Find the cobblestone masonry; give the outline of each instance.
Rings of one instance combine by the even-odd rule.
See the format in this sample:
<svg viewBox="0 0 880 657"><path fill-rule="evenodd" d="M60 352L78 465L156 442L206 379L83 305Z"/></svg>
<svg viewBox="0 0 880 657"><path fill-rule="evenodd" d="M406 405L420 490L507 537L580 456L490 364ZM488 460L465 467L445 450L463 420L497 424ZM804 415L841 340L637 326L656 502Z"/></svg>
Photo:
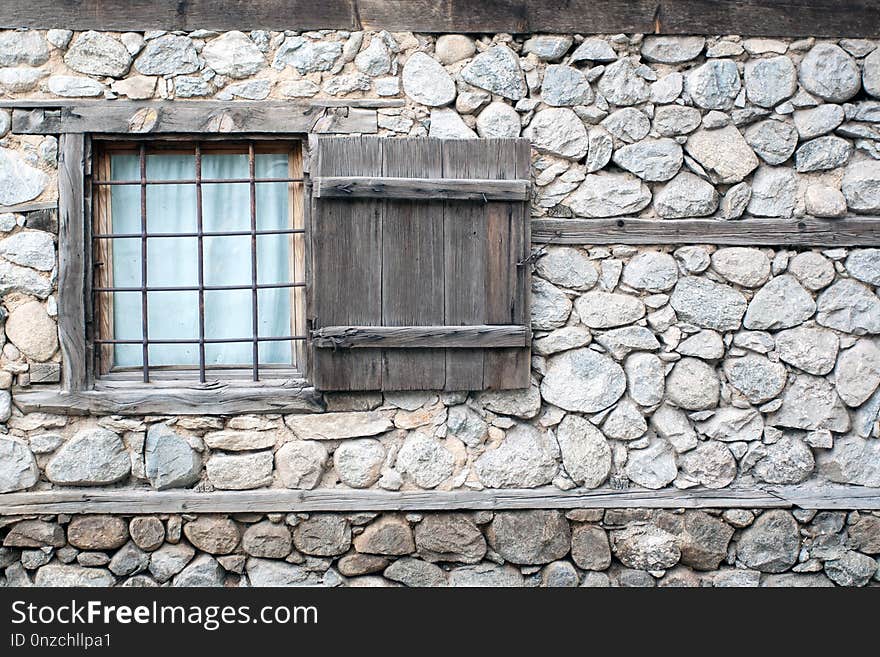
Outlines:
<svg viewBox="0 0 880 657"><path fill-rule="evenodd" d="M540 248L533 278L533 385L529 391L494 393L327 394L325 414L292 416L72 418L18 412L15 391L58 385L59 367L55 294L57 225L50 213L0 214L0 286L5 330L0 332L0 493L82 485L223 490L329 487L390 490L629 486L650 488L837 482L880 488L880 249L798 249L545 246ZM528 136L534 146L533 216L678 218L827 217L880 212L880 53L877 41L561 35L521 37L329 32L116 33L0 32L0 91L5 98L201 99L401 98L405 106L378 110L379 133L452 138ZM658 582L865 582L874 550L848 551L844 527L877 526L870 515L799 514L804 537L789 512L765 512L753 527L775 527L790 537L784 557L742 547L753 513L714 513L608 512L522 514L427 516L419 523L383 516L397 539L394 565L372 547L334 562L372 515L304 523L297 517L227 521L231 554L216 559L190 535L200 554L172 540L151 557L127 542L126 522L101 520L76 530L83 535L117 533L119 545L76 548L65 544L77 523L9 525L2 559L8 583L20 583L37 567L37 582L115 581L107 561L125 562L119 577L156 567L156 580L232 582L247 572L253 581L366 582L647 582L674 565ZM0 205L56 199L57 140L9 134L10 113L0 109ZM450 562L481 561L484 529L492 549L484 563L443 569L404 557L420 547L418 528L437 519L468 526L479 555L463 558L452 548ZM750 568L695 575L687 551L688 522L702 524L717 543L695 551ZM584 572L579 551L608 553L605 529L630 521L651 522L611 531L615 562L608 573ZM560 531L510 546L504 531L557 523ZM181 518L139 519L135 524L170 537L180 536ZM14 543L29 525L41 534L31 546ZM567 563L568 533L579 538ZM324 547L302 548L311 533ZM354 543L370 543L368 529ZM728 559L728 541L740 556Z"/></svg>
<svg viewBox="0 0 880 657"><path fill-rule="evenodd" d="M633 587L880 586L877 556L880 551L880 516L868 513L771 510L671 511L578 509L564 512L549 510L463 513L391 514L243 514L235 516L65 516L22 519L1 529L0 565L6 568L0 583L13 586L457 586Z"/></svg>

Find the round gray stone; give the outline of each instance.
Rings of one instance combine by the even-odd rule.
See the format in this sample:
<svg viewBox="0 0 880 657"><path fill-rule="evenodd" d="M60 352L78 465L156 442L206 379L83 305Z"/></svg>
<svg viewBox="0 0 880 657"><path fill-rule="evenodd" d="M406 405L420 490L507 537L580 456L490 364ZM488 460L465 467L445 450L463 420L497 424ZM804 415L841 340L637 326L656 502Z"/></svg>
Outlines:
<svg viewBox="0 0 880 657"><path fill-rule="evenodd" d="M610 358L587 348L568 351L548 358L546 373L541 384L541 392L544 400L566 410L589 413L597 412L609 407L621 397L626 387L626 377L622 368Z"/></svg>

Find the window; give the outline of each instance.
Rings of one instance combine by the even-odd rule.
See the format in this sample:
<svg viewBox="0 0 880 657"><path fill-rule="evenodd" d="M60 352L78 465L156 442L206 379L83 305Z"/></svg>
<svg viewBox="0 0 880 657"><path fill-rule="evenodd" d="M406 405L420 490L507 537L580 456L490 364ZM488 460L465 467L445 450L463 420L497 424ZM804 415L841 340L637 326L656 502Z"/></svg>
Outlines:
<svg viewBox="0 0 880 657"><path fill-rule="evenodd" d="M92 240L94 273L92 289L94 370L97 377L142 380L240 378L260 379L301 377L305 362L304 198L301 150L299 141L93 141L92 181L93 215Z"/></svg>

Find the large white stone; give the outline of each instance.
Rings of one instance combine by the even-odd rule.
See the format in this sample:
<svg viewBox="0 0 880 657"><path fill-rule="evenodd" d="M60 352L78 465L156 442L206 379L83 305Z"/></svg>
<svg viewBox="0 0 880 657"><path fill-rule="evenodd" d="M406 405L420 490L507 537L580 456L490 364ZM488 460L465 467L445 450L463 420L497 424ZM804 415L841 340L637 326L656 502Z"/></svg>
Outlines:
<svg viewBox="0 0 880 657"><path fill-rule="evenodd" d="M455 110L448 108L435 108L431 110L429 135L431 138L446 139L475 139L479 136L469 127L464 122L460 115Z"/></svg>
<svg viewBox="0 0 880 657"><path fill-rule="evenodd" d="M564 201L576 215L589 218L604 218L637 213L646 207L651 201L651 192L645 183L631 173L601 172L588 175L580 186L567 197Z"/></svg>
<svg viewBox="0 0 880 657"><path fill-rule="evenodd" d="M209 67L219 74L234 78L245 78L256 73L266 65L265 57L254 42L246 35L239 31L229 31L216 38L209 41L200 52Z"/></svg>
<svg viewBox="0 0 880 657"><path fill-rule="evenodd" d="M859 69L855 60L836 44L822 42L815 45L801 61L799 69L799 79L802 86L809 92L831 102L839 103L851 99L861 88L861 78Z"/></svg>
<svg viewBox="0 0 880 657"><path fill-rule="evenodd" d="M795 171L787 167L771 167L762 165L755 174L752 180L752 193L747 209L750 214L761 217L777 217L786 218L792 216L797 202L798 184L797 175Z"/></svg>
<svg viewBox="0 0 880 657"><path fill-rule="evenodd" d="M749 329L758 330L778 330L792 327L802 323L811 317L816 310L816 304L809 292L804 289L791 274L783 274L772 279L757 292L749 304L744 320L744 326Z"/></svg>
<svg viewBox="0 0 880 657"><path fill-rule="evenodd" d="M768 424L801 429L812 430L826 429L837 432L846 432L850 426L850 419L845 407L832 384L824 378L803 374L797 377L784 393L782 407L768 418Z"/></svg>
<svg viewBox="0 0 880 657"><path fill-rule="evenodd" d="M338 42L324 41L312 41L300 36L291 36L286 38L276 52L272 66L276 69L281 70L288 65L292 66L302 75L313 72L330 70L342 53L343 44Z"/></svg>
<svg viewBox="0 0 880 657"><path fill-rule="evenodd" d="M7 493L25 489L34 485L39 477L39 471L33 454L24 441L11 437L0 437L0 493Z"/></svg>
<svg viewBox="0 0 880 657"><path fill-rule="evenodd" d="M869 159L850 163L846 168L842 181L841 189L849 209L856 212L875 212L880 211L880 160ZM0 164L0 171L2 171L2 164Z"/></svg>
<svg viewBox="0 0 880 657"><path fill-rule="evenodd" d="M663 399L665 388L665 369L662 361L653 354L642 352L636 352L627 357L624 366L629 396L639 405L649 407L658 404Z"/></svg>
<svg viewBox="0 0 880 657"><path fill-rule="evenodd" d="M598 90L609 102L619 106L628 106L637 105L648 100L650 93L650 85L637 71L637 67L631 58L623 57L606 66L603 74L598 83Z"/></svg>
<svg viewBox="0 0 880 657"><path fill-rule="evenodd" d="M753 103L762 107L773 107L794 95L797 90L797 75L795 67L790 58L786 56L779 56L763 59L757 59L748 61L745 66L745 86L748 99Z"/></svg>
<svg viewBox="0 0 880 657"><path fill-rule="evenodd" d="M42 271L49 271L55 266L55 256L54 241L48 232L33 230L24 230L16 233L0 241L0 253L6 259L17 264L30 267Z"/></svg>
<svg viewBox="0 0 880 657"><path fill-rule="evenodd" d="M767 255L758 249L745 247L731 247L718 249L712 256L712 268L730 282L746 287L756 287L766 282L770 275L771 264Z"/></svg>
<svg viewBox="0 0 880 657"><path fill-rule="evenodd" d="M545 401L567 410L589 413L597 412L609 407L621 397L626 387L626 377L622 368L609 357L586 348L562 352L548 359L546 373L541 384L541 393Z"/></svg>
<svg viewBox="0 0 880 657"><path fill-rule="evenodd" d="M267 486L272 483L273 455L271 451L259 451L261 452L228 454L216 453L209 458L206 464L208 479L215 488L225 490L247 490Z"/></svg>
<svg viewBox="0 0 880 657"><path fill-rule="evenodd" d="M716 407L719 399L720 383L714 369L703 361L692 358L684 358L676 362L666 380L666 389L669 400L682 408L689 410L704 410Z"/></svg>
<svg viewBox="0 0 880 657"><path fill-rule="evenodd" d="M275 470L278 480L284 488L299 489L313 489L318 483L323 475L325 466L328 460L328 451L320 442L308 440L288 441L275 452Z"/></svg>
<svg viewBox="0 0 880 657"><path fill-rule="evenodd" d="M669 301L680 319L701 327L722 331L737 330L740 326L743 315L746 311L747 304L743 295L732 287L714 282L704 277L689 276L679 279Z"/></svg>
<svg viewBox="0 0 880 657"><path fill-rule="evenodd" d="M504 439L495 447L484 452L474 463L474 468L481 483L490 488L532 488L548 484L557 473L558 465L553 455L555 450L548 435L531 425L518 424L508 431Z"/></svg>
<svg viewBox="0 0 880 657"><path fill-rule="evenodd" d="M337 440L351 438L371 436L383 433L393 428L391 421L379 412L373 411L359 411L357 412L340 412L309 415L289 415L285 417L285 423L301 440Z"/></svg>
<svg viewBox="0 0 880 657"><path fill-rule="evenodd" d="M511 49L504 45L497 45L479 54L461 70L462 79L472 85L486 90L514 101L518 100L526 95L527 89L526 83L516 55Z"/></svg>
<svg viewBox="0 0 880 657"><path fill-rule="evenodd" d="M817 375L826 375L833 369L837 358L839 343L837 336L833 331L817 327L800 327L781 331L776 335L776 350L781 360L810 374Z"/></svg>
<svg viewBox="0 0 880 657"><path fill-rule="evenodd" d="M129 51L121 42L105 32L87 31L78 35L64 56L64 62L69 68L82 73L99 76L122 77L128 72L132 60Z"/></svg>
<svg viewBox="0 0 880 657"><path fill-rule="evenodd" d="M46 361L52 357L58 347L58 329L54 320L48 315L44 304L38 301L29 301L15 308L9 316L6 322L6 333L9 339L23 354L36 361Z"/></svg>
<svg viewBox="0 0 880 657"><path fill-rule="evenodd" d="M880 346L877 339L862 338L852 347L842 352L839 357L835 371L836 388L839 396L849 407L857 407L862 405L874 392L880 384Z"/></svg>
<svg viewBox="0 0 880 657"><path fill-rule="evenodd" d="M632 323L643 317L645 313L645 304L638 298L633 296L599 291L592 291L582 295L575 300L575 308L583 324L593 329L610 328Z"/></svg>
<svg viewBox="0 0 880 657"><path fill-rule="evenodd" d="M562 456L563 465L570 478L576 483L586 488L595 488L604 483L610 473L612 462L611 448L601 431L588 421L576 415L567 415L559 425L556 434Z"/></svg>
<svg viewBox="0 0 880 657"><path fill-rule="evenodd" d="M185 438L164 424L154 424L148 429L144 449L144 462L146 474L155 488L160 490L187 486L197 482L201 474L202 462L201 457Z"/></svg>
<svg viewBox="0 0 880 657"><path fill-rule="evenodd" d="M832 481L836 482L861 486L880 487L880 441L873 439L865 439L852 435L835 438L833 449L818 451L818 467L820 474Z"/></svg>
<svg viewBox="0 0 880 657"><path fill-rule="evenodd" d="M455 462L453 454L447 449L442 440L418 431L414 431L409 434L398 452L396 464L398 471L407 474L414 483L421 488L428 489L436 487L453 474Z"/></svg>
<svg viewBox="0 0 880 657"><path fill-rule="evenodd" d="M715 212L719 203L719 196L714 186L701 178L687 171L682 171L657 191L654 196L654 207L659 217L666 219L675 219L708 216Z"/></svg>
<svg viewBox="0 0 880 657"><path fill-rule="evenodd" d="M598 280L598 272L594 263L583 250L572 247L550 246L537 262L536 269L538 275L556 285L577 290L586 290L592 288Z"/></svg>
<svg viewBox="0 0 880 657"><path fill-rule="evenodd" d="M732 108L735 100L741 88L741 83L736 63L730 60L718 59L708 61L700 66L688 72L685 78L685 90L691 97L696 105L704 109L723 110Z"/></svg>
<svg viewBox="0 0 880 657"><path fill-rule="evenodd" d="M848 273L855 278L870 285L876 286L880 286L880 249L874 248L870 249L860 249L854 250L850 253L845 262L845 267Z"/></svg>
<svg viewBox="0 0 880 657"><path fill-rule="evenodd" d="M758 158L743 136L735 126L729 125L722 128L709 130L705 129L698 130L690 135L685 145L685 149L706 171L714 182L727 184L740 182L758 166Z"/></svg>
<svg viewBox="0 0 880 657"><path fill-rule="evenodd" d="M565 106L588 105L593 102L594 94L585 75L579 70L571 66L557 65L549 65L546 69L542 83L541 98L545 104L552 106Z"/></svg>
<svg viewBox="0 0 880 657"><path fill-rule="evenodd" d="M17 152L4 148L0 148L0 205L13 205L31 200L40 195L47 186L49 179L44 172L31 166L23 160Z"/></svg>
<svg viewBox="0 0 880 657"><path fill-rule="evenodd" d="M576 160L583 158L588 150L587 131L583 123L573 111L567 108L549 108L537 112L524 132L524 136L530 140L534 148L540 151Z"/></svg>
<svg viewBox="0 0 880 657"><path fill-rule="evenodd" d="M542 279L535 277L532 281L532 294L530 314L531 318L531 326L536 330L548 330L564 326L571 312L572 304L566 295L558 288Z"/></svg>
<svg viewBox="0 0 880 657"><path fill-rule="evenodd" d="M612 159L617 165L644 180L653 182L669 180L680 170L683 160L682 149L676 141L667 137L658 139L647 139L623 147L614 152Z"/></svg>
<svg viewBox="0 0 880 657"><path fill-rule="evenodd" d="M653 440L647 448L629 451L628 458L625 468L626 476L636 484L645 488L656 490L662 488L672 482L678 476L678 469L676 463L675 452L670 443L661 439Z"/></svg>
<svg viewBox="0 0 880 657"><path fill-rule="evenodd" d="M873 334L880 334L880 298L862 283L851 279L841 279L826 289L818 296L816 321L823 326L858 335Z"/></svg>
<svg viewBox="0 0 880 657"><path fill-rule="evenodd" d="M103 485L116 482L127 477L130 471L130 459L121 440L117 434L103 428L81 429L59 449L46 466L46 476L52 483L72 485Z"/></svg>
<svg viewBox="0 0 880 657"><path fill-rule="evenodd" d="M184 75L196 72L200 67L199 57L192 40L188 36L166 34L155 39L148 40L144 49L135 61L134 66L137 71L145 75Z"/></svg>
<svg viewBox="0 0 880 657"><path fill-rule="evenodd" d="M521 129L520 116L512 106L502 102L493 102L484 108L477 117L476 128L478 135L483 139L506 138L514 138L519 137Z"/></svg>
<svg viewBox="0 0 880 657"><path fill-rule="evenodd" d="M671 289L678 280L678 268L673 257L669 253L654 251L643 251L632 258L623 268L622 280L624 284L636 289L651 292L661 292Z"/></svg>
<svg viewBox="0 0 880 657"><path fill-rule="evenodd" d="M455 99L456 93L455 85L451 77L442 65L425 53L415 52L409 57L404 66L402 76L403 88L406 95L416 102L431 107L447 105Z"/></svg>
<svg viewBox="0 0 880 657"><path fill-rule="evenodd" d="M787 372L785 366L779 363L775 363L763 356L755 354L749 354L736 358L729 358L724 361L723 370L730 385L744 395L751 403L758 404L774 398L781 392L785 385L787 377Z"/></svg>

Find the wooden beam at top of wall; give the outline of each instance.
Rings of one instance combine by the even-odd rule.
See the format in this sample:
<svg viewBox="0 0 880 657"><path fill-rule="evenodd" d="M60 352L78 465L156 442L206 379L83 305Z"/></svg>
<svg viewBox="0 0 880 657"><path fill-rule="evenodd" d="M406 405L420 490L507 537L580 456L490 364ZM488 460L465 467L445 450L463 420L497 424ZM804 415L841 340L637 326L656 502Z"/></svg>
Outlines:
<svg viewBox="0 0 880 657"><path fill-rule="evenodd" d="M836 0L480 0L329 0L318 2L303 0L103 0L0 0L0 28L128 30L263 29L277 30L360 29L435 33L444 32L489 33L493 32L602 33L725 34L782 36L851 37L880 37L880 13L874 0L853 0L844 4Z"/></svg>

